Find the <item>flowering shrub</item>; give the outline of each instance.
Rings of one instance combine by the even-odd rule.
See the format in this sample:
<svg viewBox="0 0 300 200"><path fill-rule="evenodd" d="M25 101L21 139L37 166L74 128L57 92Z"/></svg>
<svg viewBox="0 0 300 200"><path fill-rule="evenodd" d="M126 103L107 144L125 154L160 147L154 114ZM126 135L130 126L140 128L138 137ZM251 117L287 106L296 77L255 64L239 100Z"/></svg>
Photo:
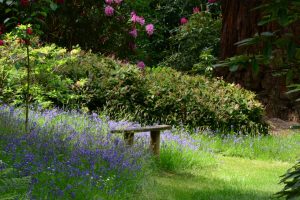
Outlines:
<svg viewBox="0 0 300 200"><path fill-rule="evenodd" d="M147 22L143 16L138 16L130 2L124 2L121 0L109 0L101 2L95 0L84 2L73 1L43 0L39 1L23 1L11 3L7 1L0 2L0 8L9 11L0 15L0 39L3 32L2 29L9 33L16 25L20 23L24 24L31 23L35 30L41 30L44 32L42 40L48 42L55 42L61 46L64 46L70 49L78 43L82 49L96 51L107 54L116 56L119 58L127 60L131 57L131 61L136 62L136 60L143 60L144 57L136 55L137 46L135 45L138 34L143 40L149 38L154 32L154 25L150 23L150 26L144 27ZM38 35L43 32L37 31ZM148 37L147 36L141 32L147 33Z"/></svg>
<svg viewBox="0 0 300 200"><path fill-rule="evenodd" d="M201 60L200 56L202 51L207 51L207 49L211 49L211 55L217 57L221 31L221 23L220 19L213 19L210 13L199 13L193 14L188 23L184 17L180 22L184 25L176 29L176 34L170 38L172 42L171 50L168 52L169 54L162 63L162 65L166 65L182 71L190 71L195 63L199 63Z"/></svg>
<svg viewBox="0 0 300 200"><path fill-rule="evenodd" d="M139 54L143 54L144 60L148 64L146 65L155 66L168 56L172 47L171 41L169 40L170 36L174 35L177 28L181 26L181 19L183 19L182 23L186 23L190 18L193 13L204 12L208 12L212 13L213 17L216 18L220 15L220 4L218 3L208 4L208 0L175 0L177 1L169 0L153 0L149 1L136 1L137 6L139 4L144 8L139 12L148 19L151 19L151 21L155 26L155 32L152 38L148 40L137 40L137 45L140 49ZM199 55L195 56L198 57Z"/></svg>

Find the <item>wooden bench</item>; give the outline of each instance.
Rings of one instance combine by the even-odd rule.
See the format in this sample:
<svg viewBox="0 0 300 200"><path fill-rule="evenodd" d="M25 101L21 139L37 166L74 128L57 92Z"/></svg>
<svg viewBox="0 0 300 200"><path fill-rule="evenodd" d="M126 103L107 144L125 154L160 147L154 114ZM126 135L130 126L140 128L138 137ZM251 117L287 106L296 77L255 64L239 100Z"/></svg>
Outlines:
<svg viewBox="0 0 300 200"><path fill-rule="evenodd" d="M159 156L160 148L160 131L165 130L170 130L172 127L169 125L158 125L156 126L150 126L135 128L123 128L111 130L111 133L124 133L124 139L127 145L133 145L134 139L134 133L141 132L149 132L150 130L150 148L154 154L154 155Z"/></svg>

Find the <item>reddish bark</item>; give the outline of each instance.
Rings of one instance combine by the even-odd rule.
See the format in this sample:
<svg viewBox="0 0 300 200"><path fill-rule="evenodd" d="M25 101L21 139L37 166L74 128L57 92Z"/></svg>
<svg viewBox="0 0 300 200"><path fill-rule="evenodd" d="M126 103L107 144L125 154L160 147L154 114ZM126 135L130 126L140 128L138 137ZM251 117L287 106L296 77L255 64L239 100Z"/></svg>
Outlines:
<svg viewBox="0 0 300 200"><path fill-rule="evenodd" d="M260 51L261 47L256 46L248 48L242 47L237 47L235 43L244 39L251 37L256 33L259 33L265 31L273 31L279 27L274 23L264 27L261 27L257 25L261 18L261 10L252 10L262 4L266 0L221 0L222 6L223 24L222 29L220 58L225 59L232 56L245 53L258 52ZM260 66L260 71L258 74L254 74L251 67L241 69L236 72L231 72L227 69L221 68L216 71L216 76L223 76L226 81L239 83L246 88L257 92L259 98L266 106L267 114L271 117L288 118L288 115L296 113L298 120L299 118L299 108L292 98L291 100L285 93L287 91L285 77L274 77L272 73L274 70L274 66ZM296 35L300 33L300 26L294 26L290 27Z"/></svg>

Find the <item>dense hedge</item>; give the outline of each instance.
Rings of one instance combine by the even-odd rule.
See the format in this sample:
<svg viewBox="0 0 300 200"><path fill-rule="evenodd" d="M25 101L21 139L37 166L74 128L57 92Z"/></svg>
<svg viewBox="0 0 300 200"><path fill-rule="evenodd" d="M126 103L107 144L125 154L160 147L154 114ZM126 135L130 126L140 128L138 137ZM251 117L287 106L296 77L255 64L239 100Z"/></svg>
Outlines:
<svg viewBox="0 0 300 200"><path fill-rule="evenodd" d="M192 76L186 75L169 68L157 68L142 70L133 65L125 64L100 55L81 52L78 48L70 52L52 45L31 50L31 59L34 64L31 93L32 97L32 102L45 107L54 106L73 108L80 108L88 111L107 109L114 118L122 113L131 114L136 120L146 124L153 123L184 124L194 127L199 126L206 127L216 130L233 130L245 132L253 131L266 132L266 127L262 121L263 107L255 98L254 94L235 85L226 83L219 79L209 79L203 76ZM20 47L12 41L9 45L0 47L1 51L1 85L0 95L3 102L21 105L24 99L25 81L25 70L22 66L25 58Z"/></svg>

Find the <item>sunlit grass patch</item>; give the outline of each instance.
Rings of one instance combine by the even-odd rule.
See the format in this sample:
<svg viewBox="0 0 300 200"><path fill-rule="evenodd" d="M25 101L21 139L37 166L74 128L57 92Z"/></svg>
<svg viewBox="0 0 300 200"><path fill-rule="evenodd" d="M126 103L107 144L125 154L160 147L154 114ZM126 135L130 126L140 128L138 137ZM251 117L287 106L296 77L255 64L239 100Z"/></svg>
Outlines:
<svg viewBox="0 0 300 200"><path fill-rule="evenodd" d="M139 199L155 199L178 200L184 199L189 200L248 200L252 199L259 200L266 200L271 198L278 191L283 187L278 184L280 177L292 164L275 161L259 161L234 157L226 157L218 156L216 164L210 166L170 173L164 172L154 177L152 186L141 195Z"/></svg>

